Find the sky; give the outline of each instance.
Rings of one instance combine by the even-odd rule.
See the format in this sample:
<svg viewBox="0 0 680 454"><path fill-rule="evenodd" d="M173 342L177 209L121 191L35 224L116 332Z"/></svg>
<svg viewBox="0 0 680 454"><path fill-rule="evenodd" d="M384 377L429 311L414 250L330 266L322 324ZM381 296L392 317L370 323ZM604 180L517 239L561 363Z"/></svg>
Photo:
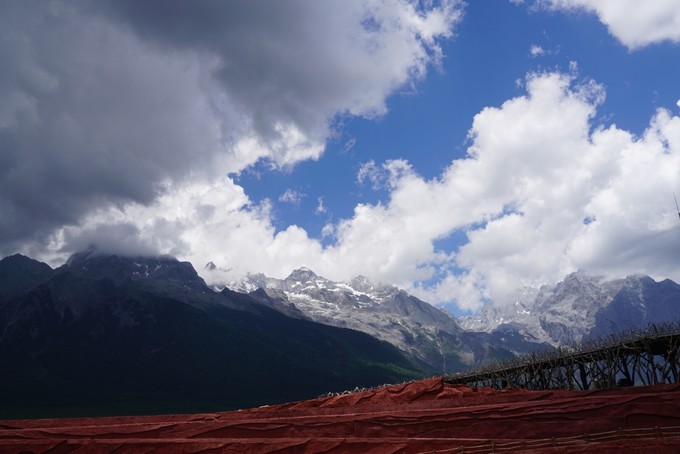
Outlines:
<svg viewBox="0 0 680 454"><path fill-rule="evenodd" d="M126 255L170 254L191 263L210 285L229 284L253 272L281 278L303 265L334 281L360 276L397 286L457 314L472 313L489 300L507 304L515 288L555 283L574 270L615 278L637 273L680 281L680 221L673 194L680 195L680 0L488 0L482 1L332 0L244 1L116 0L4 0L0 4L0 257L19 252L58 267L73 253L89 248Z"/></svg>

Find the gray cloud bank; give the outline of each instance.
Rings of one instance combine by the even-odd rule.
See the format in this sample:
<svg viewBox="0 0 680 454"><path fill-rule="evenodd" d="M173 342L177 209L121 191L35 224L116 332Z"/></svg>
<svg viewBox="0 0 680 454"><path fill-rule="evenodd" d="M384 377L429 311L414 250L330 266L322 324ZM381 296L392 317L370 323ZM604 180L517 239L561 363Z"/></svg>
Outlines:
<svg viewBox="0 0 680 454"><path fill-rule="evenodd" d="M386 112L385 99L398 88L423 76L428 65L440 58L437 40L449 36L460 15L457 2L445 2L435 7L421 8L405 2L385 1L343 2L269 1L149 1L73 2L28 0L4 2L0 8L0 188L0 253L12 252L27 241L42 242L60 226L77 224L84 216L113 205L123 209L126 203L150 204L173 185L238 172L260 159L268 159L276 168L319 157L338 115L380 116Z"/></svg>
<svg viewBox="0 0 680 454"><path fill-rule="evenodd" d="M272 203L253 204L241 186L225 175L242 171L261 159L278 169L320 157L339 120L351 115L372 118L385 114L388 95L419 80L442 56L439 41L451 35L461 16L460 2L413 3L400 1L150 1L23 1L0 3L0 205L0 256L20 251L55 264L69 253L92 245L120 253L170 253L201 267L210 259L220 267L207 279L220 284L256 271L280 278L303 264L336 281L361 274L404 287L431 302L451 302L472 311L487 297L502 302L518 286L554 282L576 268L619 276L636 271L679 280L676 255L680 242L671 196L680 178L680 116L660 107L640 136L612 125L604 128L595 118L607 90L593 81L557 71L527 74L525 93L481 110L472 120L466 157L454 160L435 178L425 179L404 159L365 163L359 170L358 184L389 192L387 199L375 204L357 204L351 217L324 225L325 244L295 225L275 229ZM645 43L677 40L674 34L644 34L676 1L649 2L651 15L638 15L634 49ZM598 14L620 41L627 42L615 32L631 1L609 1ZM453 250L439 250L438 243L454 234L465 236L465 244ZM585 8L594 1L553 1L554 10ZM290 191L280 202L293 202L303 194Z"/></svg>

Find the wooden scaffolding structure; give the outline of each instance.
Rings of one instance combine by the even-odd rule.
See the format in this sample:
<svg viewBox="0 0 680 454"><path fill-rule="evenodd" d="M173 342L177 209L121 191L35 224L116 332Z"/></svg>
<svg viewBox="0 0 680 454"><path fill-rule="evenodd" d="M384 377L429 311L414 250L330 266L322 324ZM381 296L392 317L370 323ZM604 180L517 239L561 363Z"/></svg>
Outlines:
<svg viewBox="0 0 680 454"><path fill-rule="evenodd" d="M679 322L651 326L644 330L635 330L567 347L560 347L542 352L531 353L508 362L487 366L466 372L445 376L445 382L456 384L463 384L473 387L490 387L498 389L511 388L522 388L535 390L558 389L583 390L621 386L646 385L678 382L680 369L678 356L680 345L680 323Z"/></svg>

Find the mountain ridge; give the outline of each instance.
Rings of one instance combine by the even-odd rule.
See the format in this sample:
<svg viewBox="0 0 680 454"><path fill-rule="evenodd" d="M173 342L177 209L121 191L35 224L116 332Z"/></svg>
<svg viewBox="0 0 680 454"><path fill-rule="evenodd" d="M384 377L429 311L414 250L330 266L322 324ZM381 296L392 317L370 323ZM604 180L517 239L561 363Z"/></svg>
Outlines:
<svg viewBox="0 0 680 454"><path fill-rule="evenodd" d="M517 290L511 305L499 306L490 301L477 315L460 319L393 286L373 283L362 275L345 282L334 282L302 267L280 280L256 273L237 285L217 291L207 286L190 263L170 257L126 257L89 251L76 255L57 269L18 254L0 260L0 357L10 372L0 378L0 398L16 411L24 401L40 408L42 400L63 406L72 401L83 411L90 400L112 404L107 411L129 411L123 402L138 402L138 411L186 411L189 400L206 408L233 408L310 397L309 392L325 392L420 377L426 374L455 372L527 353L680 317L680 286L669 279L659 282L640 274L610 281L581 272L573 273L557 284ZM186 391L188 400L172 402L178 388ZM273 368L277 381L272 387L268 371ZM146 397L135 392L136 386L150 394ZM259 393L260 400L249 399L249 394ZM234 388L229 398L223 391Z"/></svg>
<svg viewBox="0 0 680 454"><path fill-rule="evenodd" d="M49 272L49 276L34 275L15 265L24 259L14 258L0 260L0 270L14 269L17 280L29 281L20 292L0 298L0 357L4 372L0 376L0 418L192 412L244 408L311 398L327 392L371 386L423 377L424 373L403 356L397 348L361 332L319 324L309 320L292 318L259 303L248 295L213 291L178 261L164 261L158 269L158 258L146 259L108 256L79 259ZM181 282L182 275L190 280Z"/></svg>
<svg viewBox="0 0 680 454"><path fill-rule="evenodd" d="M421 300L394 286L383 284L375 284L365 277L359 276L345 282L334 282L318 275L308 268L294 269L285 279L270 278L261 273L249 275L246 279L229 285L233 290L253 292L260 288L281 308L298 311L311 320L333 326L346 327L358 330L395 345L419 363L436 373L445 373L477 366L495 360L509 359L515 355L544 347L516 336L464 332L455 317L448 312Z"/></svg>
<svg viewBox="0 0 680 454"><path fill-rule="evenodd" d="M568 345L629 329L643 328L652 323L671 321L680 318L680 285L668 279L658 282L643 274L633 274L621 279L608 279L588 275L581 270L568 275L554 286L545 285L540 288L526 288L518 290L513 296L510 304L500 306L491 301L477 314L460 318L461 325L467 329L479 330L490 333L510 330L514 330L525 336L556 346Z"/></svg>

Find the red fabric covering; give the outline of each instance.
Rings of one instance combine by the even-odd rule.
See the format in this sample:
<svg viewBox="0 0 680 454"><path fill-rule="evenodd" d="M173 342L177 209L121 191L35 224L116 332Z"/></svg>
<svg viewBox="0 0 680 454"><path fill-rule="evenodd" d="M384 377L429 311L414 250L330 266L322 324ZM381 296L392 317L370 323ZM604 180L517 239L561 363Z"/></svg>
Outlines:
<svg viewBox="0 0 680 454"><path fill-rule="evenodd" d="M649 452L680 452L680 384L579 392L474 389L444 383L441 377L407 384L325 398L248 410L213 414L40 420L0 421L0 452L111 452L121 448L126 452L153 453L159 452L296 453L316 452L359 453L525 452L537 453L580 452L607 453L642 450Z"/></svg>

